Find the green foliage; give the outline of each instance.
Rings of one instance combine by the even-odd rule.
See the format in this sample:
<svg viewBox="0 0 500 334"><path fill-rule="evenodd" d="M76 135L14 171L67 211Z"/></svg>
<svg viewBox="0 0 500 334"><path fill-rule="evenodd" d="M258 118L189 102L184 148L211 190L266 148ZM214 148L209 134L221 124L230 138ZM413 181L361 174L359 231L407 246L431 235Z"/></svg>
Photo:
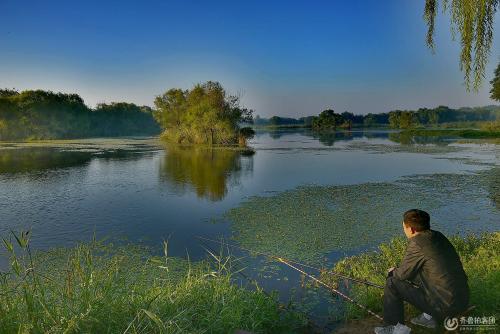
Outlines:
<svg viewBox="0 0 500 334"><path fill-rule="evenodd" d="M470 236L463 238L456 236L450 239L459 254L468 277L469 286L471 290L471 304L477 307L473 314L482 315L495 315L498 319L500 307L500 232L494 232L480 236ZM380 245L378 251L366 253L346 258L338 262L333 269L334 272L341 273L353 277L369 280L384 286L387 269L400 263L404 254L407 242L400 237L389 242ZM382 302L383 290L375 289L353 284L350 288L350 294L353 298L377 312L382 311ZM347 305L346 318L361 318L368 317L365 313L352 305ZM337 284L338 278L326 272L321 277L331 284ZM416 314L417 310L410 308L410 314Z"/></svg>
<svg viewBox="0 0 500 334"><path fill-rule="evenodd" d="M363 117L363 123L362 121L363 126L368 127L374 127L386 124L388 124L388 117L387 113L375 114L369 113Z"/></svg>
<svg viewBox="0 0 500 334"><path fill-rule="evenodd" d="M304 323L297 314L280 312L276 295L267 295L258 286L252 290L232 284L234 258L214 254L213 262L191 263L180 259L168 257L166 242L164 258L151 256L148 249L135 245L115 246L95 241L67 249L58 249L32 255L29 244L29 234L24 233L3 239L3 244L9 258L9 271L0 274L0 333L214 333L231 333L238 329L243 329L258 333L292 333Z"/></svg>
<svg viewBox="0 0 500 334"><path fill-rule="evenodd" d="M443 12L448 12L450 16L453 39L458 31L461 46L460 61L460 68L464 73L465 84L468 90L472 87L476 92L479 88L484 75L493 40L494 22L494 17L499 5L499 0L442 0ZM425 0L424 18L428 26L428 30L426 40L428 47L433 50L435 46L434 42L435 18L438 11L439 0Z"/></svg>
<svg viewBox="0 0 500 334"><path fill-rule="evenodd" d="M494 73L494 78L489 82L492 86L491 90L490 91L490 98L497 101L500 101L500 61Z"/></svg>
<svg viewBox="0 0 500 334"><path fill-rule="evenodd" d="M221 144L225 145L238 143L240 135L239 128L240 122L250 122L253 111L240 106L239 97L228 95L219 82L208 82L195 85L191 90L171 89L156 98L155 103L156 109L155 116L164 130L163 137L170 142L192 144Z"/></svg>
<svg viewBox="0 0 500 334"><path fill-rule="evenodd" d="M500 120L493 122L486 122L481 125L481 130L493 133L496 132L496 133L500 133Z"/></svg>
<svg viewBox="0 0 500 334"><path fill-rule="evenodd" d="M417 113L409 111L394 111L389 113L389 123L392 128L396 128L407 129L416 127L419 123L417 116Z"/></svg>
<svg viewBox="0 0 500 334"><path fill-rule="evenodd" d="M316 117L314 116L301 117L297 119L293 118L276 116L272 116L270 119L263 118L258 115L253 119L253 125L259 127L259 126L272 127L300 128L303 127L312 127L312 120Z"/></svg>
<svg viewBox="0 0 500 334"><path fill-rule="evenodd" d="M338 128L348 129L352 127L372 127L389 126L393 128L397 128L408 129L423 126L439 127L443 126L458 127L475 127L471 122L476 122L493 121L500 118L500 106L491 105L482 107L452 109L446 106L439 106L435 108L421 108L417 110L396 110L386 113L360 115L356 115L346 111L340 114L336 114L333 110L327 109L317 116L300 117L299 119L274 116L268 119L257 116L254 120L254 126L279 127L310 127L317 130L326 129L334 130Z"/></svg>
<svg viewBox="0 0 500 334"><path fill-rule="evenodd" d="M285 117L273 116L269 119L268 124L268 125L275 126L292 125L296 125L303 124L303 120L301 119L289 118Z"/></svg>
<svg viewBox="0 0 500 334"><path fill-rule="evenodd" d="M147 107L139 107L133 104L123 103L101 104L94 110L88 108L78 94L65 94L39 90L18 92L11 90L1 90L0 95L0 140L64 139L73 138L118 136L133 135L150 135L159 133L159 128L153 119L151 109Z"/></svg>
<svg viewBox="0 0 500 334"><path fill-rule="evenodd" d="M492 106L469 108L452 109L445 106L440 106L432 109L422 108L415 111L406 111L397 110L389 112L388 117L389 124L392 128L407 129L412 129L421 126L438 126L444 123L456 123L455 125L460 125L457 123L469 122L482 122L495 120L500 117L500 107L496 106Z"/></svg>
<svg viewBox="0 0 500 334"><path fill-rule="evenodd" d="M96 109L91 111L90 118L92 136L105 137L112 137L138 135L154 135L160 133L160 127L152 116L154 111L148 106L138 106L132 103L118 102L114 102L110 104L101 103L97 105Z"/></svg>
<svg viewBox="0 0 500 334"><path fill-rule="evenodd" d="M0 98L5 97L9 97L17 95L19 95L19 92L17 90L13 89L0 89Z"/></svg>
<svg viewBox="0 0 500 334"><path fill-rule="evenodd" d="M334 130L338 128L350 129L352 125L352 121L344 118L341 114L337 114L334 110L328 109L323 111L316 117L311 120L311 125L313 129L318 130Z"/></svg>

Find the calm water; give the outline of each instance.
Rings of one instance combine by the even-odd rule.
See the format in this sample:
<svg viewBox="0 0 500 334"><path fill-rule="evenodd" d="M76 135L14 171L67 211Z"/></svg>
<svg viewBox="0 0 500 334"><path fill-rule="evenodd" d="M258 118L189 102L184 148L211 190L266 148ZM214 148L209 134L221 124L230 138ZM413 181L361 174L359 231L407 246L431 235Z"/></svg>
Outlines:
<svg viewBox="0 0 500 334"><path fill-rule="evenodd" d="M187 252L194 259L207 256L195 237L199 235L214 238L222 235L229 237L234 236L233 223L224 218L227 211L256 196L274 196L286 190L292 190L301 185L351 185L372 182L392 182L409 175L442 173L461 174L498 168L500 149L496 145L458 144L448 138L433 140L414 138L402 138L397 134L383 131L355 132L319 137L301 129L300 131L259 132L250 144L256 153L217 149L165 147L152 138L87 140L26 145L20 144L0 144L0 234L4 235L10 230L33 229L33 247L39 249L71 245L78 241L90 240L94 232L98 237L125 238L134 241L141 241L151 245L159 245L162 239L170 238L170 255L185 256ZM481 199L472 202L465 198L455 215L474 216L474 223L467 227L471 230L499 229L500 214L494 202L499 195L490 193L497 188L494 183ZM277 279L269 279L263 284L270 288L277 288L286 297L290 288L296 285L293 276L286 283ZM331 259L350 253L329 248ZM351 253L374 246L368 243L354 249ZM442 219L446 219L447 212L436 210ZM401 207L401 213L409 208Z"/></svg>

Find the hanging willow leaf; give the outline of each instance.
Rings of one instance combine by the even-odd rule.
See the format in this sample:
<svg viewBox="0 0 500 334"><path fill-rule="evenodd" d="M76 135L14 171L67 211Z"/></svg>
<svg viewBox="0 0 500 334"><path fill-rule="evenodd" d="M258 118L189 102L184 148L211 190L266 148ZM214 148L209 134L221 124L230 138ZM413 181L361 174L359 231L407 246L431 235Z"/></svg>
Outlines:
<svg viewBox="0 0 500 334"><path fill-rule="evenodd" d="M500 0L442 0L443 12L450 15L452 35L454 40L457 31L460 37L461 52L460 55L460 69L464 74L465 87L469 92L472 88L476 93L481 85L492 44L494 28L494 20L495 14L500 4ZM427 24L428 28L426 39L427 46L434 52L435 48L434 38L435 24L435 20L439 4L439 0L426 0L423 17Z"/></svg>

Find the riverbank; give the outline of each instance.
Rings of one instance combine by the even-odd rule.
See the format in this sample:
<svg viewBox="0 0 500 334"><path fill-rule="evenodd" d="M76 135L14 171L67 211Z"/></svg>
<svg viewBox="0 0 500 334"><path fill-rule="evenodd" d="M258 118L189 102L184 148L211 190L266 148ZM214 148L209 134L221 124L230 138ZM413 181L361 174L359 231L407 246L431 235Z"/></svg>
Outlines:
<svg viewBox="0 0 500 334"><path fill-rule="evenodd" d="M0 275L0 329L2 333L60 332L155 333L232 333L240 329L258 333L285 333L300 332L305 328L306 320L303 315L281 308L275 293L268 294L257 286L238 286L234 281L237 269L232 258L213 254L214 261L191 262L168 256L166 243L164 257L151 256L147 248L136 245L118 246L95 241L82 244L70 249L57 249L32 255L29 246L29 235L18 235L4 241L4 246L10 256L10 269ZM471 290L471 303L477 307L473 315L499 317L500 301L500 232L494 232L483 236L451 239L460 255L469 278ZM399 262L404 253L405 242L402 238L381 245L377 251L346 258L337 263L333 270L353 277L366 278L383 285L385 269ZM352 297L377 312L382 312L382 290L356 285L347 287ZM345 316L348 325L338 330L344 334L375 325L367 315L351 304L347 304ZM322 278L332 284L340 284L334 276L323 273ZM408 308L408 316L418 314L414 308Z"/></svg>
<svg viewBox="0 0 500 334"><path fill-rule="evenodd" d="M31 253L27 236L18 235L3 242L9 256L10 269L0 275L0 333L7 333L232 333L239 329L259 333L290 333L306 324L298 314L282 311L275 294L265 294L259 287L247 287L236 285L233 280L236 270L230 257L221 257L211 262L205 261L193 263L177 258L168 257L166 243L164 257L152 257L147 249L138 245L116 246L95 241L79 245L70 249L58 249L35 254Z"/></svg>
<svg viewBox="0 0 500 334"><path fill-rule="evenodd" d="M450 239L459 254L468 277L471 294L470 305L477 306L470 315L474 317L493 316L499 320L500 315L500 232L495 232L477 236L470 236L463 238L455 236ZM388 243L381 244L377 251L346 258L336 264L333 270L354 277L365 278L369 277L372 282L385 285L386 269L394 266L402 260L406 246L406 241L401 238L397 238ZM377 313L382 313L382 304L383 290L357 285L353 285L349 287L350 294L353 298ZM348 324L341 332L346 333L354 332L381 324L375 322L364 312L353 305L348 304L345 316ZM406 306L406 316L409 324L409 319L419 314L418 310L413 307ZM332 284L338 284L338 279L327 273L323 273L322 278ZM427 333L414 328L414 333Z"/></svg>

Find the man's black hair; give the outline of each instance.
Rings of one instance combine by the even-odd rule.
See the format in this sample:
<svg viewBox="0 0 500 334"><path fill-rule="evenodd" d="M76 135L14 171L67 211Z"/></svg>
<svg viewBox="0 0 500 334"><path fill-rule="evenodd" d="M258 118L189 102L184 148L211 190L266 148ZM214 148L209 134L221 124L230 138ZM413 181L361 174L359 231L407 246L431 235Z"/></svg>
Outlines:
<svg viewBox="0 0 500 334"><path fill-rule="evenodd" d="M404 221L405 225L411 227L418 232L430 229L430 215L426 212L422 210L416 209L412 209L404 213Z"/></svg>

